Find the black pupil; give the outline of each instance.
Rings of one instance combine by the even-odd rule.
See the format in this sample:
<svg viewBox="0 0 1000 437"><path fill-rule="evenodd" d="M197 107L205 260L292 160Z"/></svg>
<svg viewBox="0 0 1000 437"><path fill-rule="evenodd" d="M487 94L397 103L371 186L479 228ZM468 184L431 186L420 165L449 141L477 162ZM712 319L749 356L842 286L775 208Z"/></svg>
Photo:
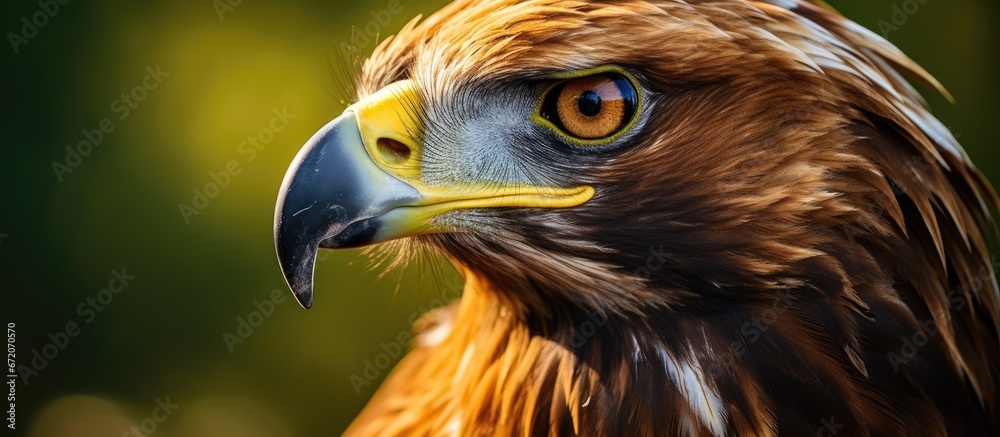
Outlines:
<svg viewBox="0 0 1000 437"><path fill-rule="evenodd" d="M586 116L591 117L597 115L601 109L601 103L602 101L600 96L591 90L587 90L578 98L578 106L581 113Z"/></svg>

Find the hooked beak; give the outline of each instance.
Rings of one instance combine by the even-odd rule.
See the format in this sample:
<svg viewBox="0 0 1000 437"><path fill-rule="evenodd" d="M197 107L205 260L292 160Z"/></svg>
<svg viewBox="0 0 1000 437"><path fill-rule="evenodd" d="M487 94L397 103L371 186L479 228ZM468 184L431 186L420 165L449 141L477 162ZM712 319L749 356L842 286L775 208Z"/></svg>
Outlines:
<svg viewBox="0 0 1000 437"><path fill-rule="evenodd" d="M424 184L420 178L421 143L418 139L423 123L413 114L420 114L423 102L414 81L406 80L391 85L352 106L313 135L293 160L284 178L278 195L274 223L274 236L277 255L284 278L302 307L311 308L313 298L313 276L318 248L353 248L423 233L448 231L433 225L434 217L452 210L497 207L527 207L560 208L576 206L588 201L595 193L592 187L556 188L518 184L476 183L459 186L432 186Z"/></svg>
<svg viewBox="0 0 1000 437"><path fill-rule="evenodd" d="M398 180L379 168L367 155L362 145L355 114L347 112L320 129L300 151L288 170L279 193L274 228L277 255L286 280L301 305L306 308L311 307L313 275L316 253L319 247L334 248L360 246L372 240L379 226L379 216L396 207L419 201L419 193L412 187Z"/></svg>

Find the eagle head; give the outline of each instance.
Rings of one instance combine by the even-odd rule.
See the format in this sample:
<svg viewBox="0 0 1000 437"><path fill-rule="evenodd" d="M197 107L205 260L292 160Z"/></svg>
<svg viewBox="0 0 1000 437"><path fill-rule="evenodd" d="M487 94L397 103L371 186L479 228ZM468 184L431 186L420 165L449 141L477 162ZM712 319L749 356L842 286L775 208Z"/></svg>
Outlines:
<svg viewBox="0 0 1000 437"><path fill-rule="evenodd" d="M632 0L587 2L556 0L459 0L423 21L413 20L363 62L356 77L357 101L309 139L291 165L280 190L274 225L277 254L287 282L304 308L312 305L315 256L318 248L352 248L382 243L381 248L404 259L426 249L446 256L468 281L464 297L449 317L446 339L417 347L355 426L362 433L463 433L689 435L811 434L832 416L856 435L900 433L917 428L936 434L996 430L999 302L987 244L996 194L903 76L943 90L933 78L889 43L817 2L802 0ZM917 354L903 354L901 340L926 330L929 322L936 331Z"/></svg>

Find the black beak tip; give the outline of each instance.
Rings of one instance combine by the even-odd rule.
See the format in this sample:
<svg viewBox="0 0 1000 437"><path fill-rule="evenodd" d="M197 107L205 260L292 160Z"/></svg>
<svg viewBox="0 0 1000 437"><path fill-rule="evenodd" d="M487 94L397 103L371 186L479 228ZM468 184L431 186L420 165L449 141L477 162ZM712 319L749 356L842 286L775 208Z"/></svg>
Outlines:
<svg viewBox="0 0 1000 437"><path fill-rule="evenodd" d="M312 307L313 301L313 293L311 289L297 292L295 294L296 299L300 305L303 309L308 310Z"/></svg>
<svg viewBox="0 0 1000 437"><path fill-rule="evenodd" d="M279 244L277 252L285 282L299 304L305 309L310 309L313 302L313 271L315 267L315 256L316 246L307 244L305 248L295 248L291 250L281 251L282 248L290 249ZM289 255L290 252L297 255Z"/></svg>

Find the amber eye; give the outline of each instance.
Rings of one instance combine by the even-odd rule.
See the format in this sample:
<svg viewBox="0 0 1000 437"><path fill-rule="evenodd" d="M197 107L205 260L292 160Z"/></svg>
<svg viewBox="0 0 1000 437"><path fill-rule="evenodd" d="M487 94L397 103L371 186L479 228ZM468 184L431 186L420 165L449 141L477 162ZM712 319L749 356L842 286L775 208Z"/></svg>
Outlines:
<svg viewBox="0 0 1000 437"><path fill-rule="evenodd" d="M638 103L637 91L629 80L619 74L597 74L590 76L569 80L551 89L544 100L541 115L567 134L582 140L594 140L610 137L628 125L635 114Z"/></svg>

